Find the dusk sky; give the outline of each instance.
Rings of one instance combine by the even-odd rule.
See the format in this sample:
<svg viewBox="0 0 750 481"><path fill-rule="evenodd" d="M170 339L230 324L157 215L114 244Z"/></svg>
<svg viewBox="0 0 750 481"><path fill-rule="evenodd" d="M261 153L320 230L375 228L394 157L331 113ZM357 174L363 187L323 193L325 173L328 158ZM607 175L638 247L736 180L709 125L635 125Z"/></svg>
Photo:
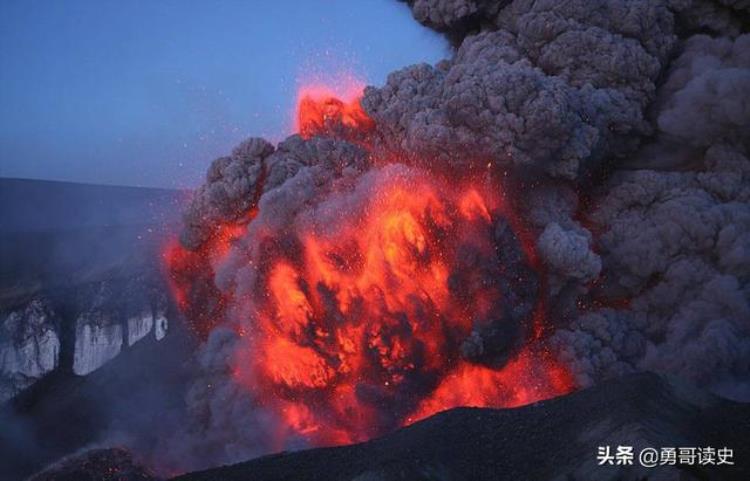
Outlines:
<svg viewBox="0 0 750 481"><path fill-rule="evenodd" d="M390 0L220 1L70 1L4 0L0 5L0 177L18 177L126 185L189 187L198 185L211 159L229 152L234 145L248 136L265 136L276 143L290 133L297 86L314 78L334 83L343 75L351 73L371 85L381 85L390 71L418 62L434 63L447 55L447 42L414 21L406 5Z"/></svg>

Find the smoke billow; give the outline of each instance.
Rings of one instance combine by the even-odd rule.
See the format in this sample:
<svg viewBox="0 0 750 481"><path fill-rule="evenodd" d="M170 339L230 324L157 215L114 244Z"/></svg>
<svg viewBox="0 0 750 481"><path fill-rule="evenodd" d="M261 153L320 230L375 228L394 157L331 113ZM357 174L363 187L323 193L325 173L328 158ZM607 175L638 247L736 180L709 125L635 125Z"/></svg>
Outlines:
<svg viewBox="0 0 750 481"><path fill-rule="evenodd" d="M264 183L254 216L226 248L207 243L210 268L192 271L195 277L209 272L225 307L222 324L211 329L198 357L201 371L187 398L188 422L159 456L162 464L193 468L232 461L274 450L304 445L341 443L367 439L449 406L466 403L518 405L569 390L568 375L545 354L524 344L542 326L534 314L539 312L539 282L532 258L517 231L516 218L502 199L499 182L489 194L467 180L456 183L418 167L393 162L375 166L362 148L344 141L319 137L305 140L295 136L280 144L277 150L263 160ZM464 383L465 392L455 392L454 382Z"/></svg>
<svg viewBox="0 0 750 481"><path fill-rule="evenodd" d="M262 139L249 139L234 149L231 156L217 158L211 165L206 176L206 183L196 192L188 210L184 216L184 226L181 241L186 247L195 248L207 240L213 225L222 222L236 220L254 206L260 193L256 190L263 172L263 160L274 151L273 145Z"/></svg>
<svg viewBox="0 0 750 481"><path fill-rule="evenodd" d="M269 440L274 439L281 422L273 413L262 406L252 392L235 382L231 374L233 357L239 343L239 338L233 330L219 327L213 330L196 355L195 375L185 397L185 409L179 413L179 418L168 423L168 430L161 426L162 435L158 444L150 447L145 460L158 471L168 473L187 471L245 460L265 454L270 450ZM142 447L139 443L130 443L136 451L140 452ZM295 447L290 440L290 447Z"/></svg>
<svg viewBox="0 0 750 481"><path fill-rule="evenodd" d="M729 39L697 35L686 40L682 54L674 60L659 92L656 139L631 161L642 170L620 170L603 188L590 217L604 230L599 239L604 258L606 280L599 294L605 298L628 298L631 306L623 310L604 309L586 313L557 334L564 356L568 357L585 384L616 373L644 369L676 374L700 383L715 386L746 385L750 371L750 336L747 274L750 268L750 163L747 157L750 138L750 60L750 35Z"/></svg>
<svg viewBox="0 0 750 481"><path fill-rule="evenodd" d="M566 392L568 372L580 387L631 371L648 370L680 376L737 397L750 382L750 73L750 35L744 34L749 5L740 1L529 1L416 0L409 3L417 21L447 35L457 48L451 57L433 66L421 64L392 73L383 87L367 87L355 116L330 115L329 107L344 108L342 101L311 110L324 116L276 146L255 138L214 162L186 214L181 246L170 255L178 301L207 339L198 355L201 372L187 398L188 421L163 455L177 466L195 468L312 442L347 442L368 437L453 404L513 405ZM398 240L377 238L385 257L373 256L359 243L388 201L377 196L392 187L396 177L423 203L436 191L439 203L412 211L405 199L391 223L375 224L382 232L398 232ZM388 267L380 283L355 275L370 259ZM536 380L527 398L516 393L510 378ZM357 425L350 410L361 410L381 429ZM449 288L441 295L422 276L426 269ZM423 331L439 325L440 336L426 338ZM430 361L435 352L455 370ZM406 278L419 281L420 289L410 292ZM389 299L390 289L409 294ZM469 399L462 391L482 394Z"/></svg>
<svg viewBox="0 0 750 481"><path fill-rule="evenodd" d="M494 161L509 167L531 167L539 172L562 178L575 179L601 162L605 156L625 157L632 150L639 136L650 133L652 126L644 119L643 109L655 94L655 81L675 40L672 15L666 7L649 1L616 3L606 2L528 2L516 1L502 9L487 29L465 37L452 58L435 66L417 65L391 74L383 88L368 88L363 99L363 106L375 120L381 143L388 149L402 149L413 155L442 162Z"/></svg>

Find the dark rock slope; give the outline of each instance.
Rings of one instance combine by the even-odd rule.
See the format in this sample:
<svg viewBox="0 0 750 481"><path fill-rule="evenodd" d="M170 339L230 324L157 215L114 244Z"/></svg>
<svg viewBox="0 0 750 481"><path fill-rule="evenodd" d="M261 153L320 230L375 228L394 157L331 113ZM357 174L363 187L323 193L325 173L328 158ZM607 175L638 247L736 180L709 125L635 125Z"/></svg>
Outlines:
<svg viewBox="0 0 750 481"><path fill-rule="evenodd" d="M150 481L155 480L147 470L135 463L130 453L124 449L114 448L92 450L80 456L64 460L49 468L30 479L30 481Z"/></svg>
<svg viewBox="0 0 750 481"><path fill-rule="evenodd" d="M180 476L173 481L349 480L356 481L421 480L593 480L750 480L750 405L728 401L691 387L646 372L607 382L567 396L515 409L491 409L461 408L444 412L379 439L356 445L277 454L234 465ZM647 469L636 466L597 466L597 447L632 445L637 453L642 447L729 447L733 449L735 465L666 467Z"/></svg>

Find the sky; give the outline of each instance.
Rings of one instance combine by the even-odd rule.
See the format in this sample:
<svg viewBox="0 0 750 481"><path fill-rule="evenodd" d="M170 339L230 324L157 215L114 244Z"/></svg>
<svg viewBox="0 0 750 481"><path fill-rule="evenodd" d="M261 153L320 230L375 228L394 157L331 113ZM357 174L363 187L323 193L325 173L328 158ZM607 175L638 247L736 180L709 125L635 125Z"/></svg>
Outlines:
<svg viewBox="0 0 750 481"><path fill-rule="evenodd" d="M235 1L3 0L0 4L0 176L125 185L179 188L198 186L211 160L227 153L244 138L261 135L276 143L291 133L297 88L312 81L334 84L351 75L370 85L382 85L390 71L419 62L435 63L448 55L448 43L413 20L407 5L391 0L273 0Z"/></svg>

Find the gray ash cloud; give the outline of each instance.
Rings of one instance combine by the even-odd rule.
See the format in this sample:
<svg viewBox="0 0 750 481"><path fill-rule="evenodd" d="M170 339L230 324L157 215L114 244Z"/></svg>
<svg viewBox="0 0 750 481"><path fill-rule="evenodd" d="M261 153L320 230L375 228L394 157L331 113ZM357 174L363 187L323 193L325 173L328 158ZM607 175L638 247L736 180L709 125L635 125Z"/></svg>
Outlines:
<svg viewBox="0 0 750 481"><path fill-rule="evenodd" d="M197 250L219 222L237 222L249 209L257 208L257 217L249 224L246 239L259 239L261 229L282 230L336 184L352 183L373 168L371 158L395 158L428 170L479 171L489 164L517 181L515 200L531 232L544 269L549 321L555 328L548 342L583 386L639 369L677 375L731 396L750 398L750 63L750 35L746 35L749 4L742 1L554 1L415 0L408 2L417 21L447 35L457 47L451 57L433 66L420 64L392 73L383 87L367 87L361 104L376 123L366 142L351 143L341 138L293 136L275 147L259 138L245 142L229 156L215 161L186 215L183 245ZM193 391L188 402L199 420L195 433L214 443L211 461L230 462L256 452L257 438L243 444L228 415L253 400L236 401L245 394L225 387ZM217 269L215 283L223 290L252 275L238 267L261 244L243 245L243 250ZM225 371L205 367L215 386L228 383ZM221 448L227 431L233 433L240 447ZM211 346L226 349L213 333L204 350L211 359ZM247 421L263 434L268 419Z"/></svg>
<svg viewBox="0 0 750 481"><path fill-rule="evenodd" d="M537 249L547 268L550 295L557 306L559 329L551 339L583 385L626 372L644 369L679 375L734 395L748 396L748 369L750 241L748 214L750 36L742 34L750 4L740 1L531 2L429 1L410 2L416 20L449 36L459 46L453 58L435 67L415 66L393 74L383 88L369 90L365 102L390 145L439 159L440 152L472 152L470 145L478 146L481 157L514 167L536 167L529 187L521 193L528 219L537 229ZM586 172L604 170L604 181L591 182ZM548 176L572 180L550 183Z"/></svg>
<svg viewBox="0 0 750 481"><path fill-rule="evenodd" d="M589 169L594 169L607 156L623 157L632 152L641 136L651 133L652 127L644 117L644 109L655 94L655 84L676 41L673 16L666 6L650 2L534 2L516 1L501 10L487 29L465 37L452 58L435 66L417 65L391 74L384 87L367 89L362 105L375 120L383 148L399 150L438 162L470 163L490 159L508 167L528 167L544 175L576 180Z"/></svg>
<svg viewBox="0 0 750 481"><path fill-rule="evenodd" d="M604 297L626 297L632 300L629 309L607 309L585 314L557 335L564 357L568 358L585 384L618 372L644 369L675 374L716 388L729 395L747 397L750 372L750 282L750 162L747 157L750 138L750 35L743 35L733 39L699 35L688 38L681 55L674 60L659 93L656 139L630 161L635 167L616 172L608 183L602 187L591 216L604 230L600 238L607 281L602 287Z"/></svg>

